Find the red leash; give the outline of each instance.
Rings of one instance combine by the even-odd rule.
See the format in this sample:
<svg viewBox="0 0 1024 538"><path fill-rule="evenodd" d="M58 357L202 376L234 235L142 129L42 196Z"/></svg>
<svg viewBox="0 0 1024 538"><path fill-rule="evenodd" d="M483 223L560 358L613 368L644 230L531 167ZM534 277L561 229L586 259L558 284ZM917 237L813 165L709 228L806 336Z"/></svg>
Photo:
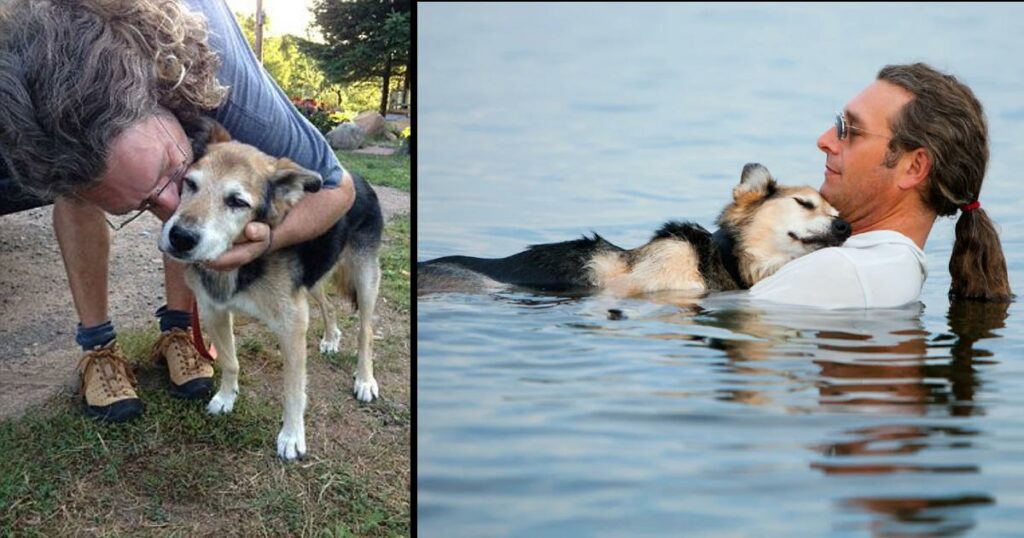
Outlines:
<svg viewBox="0 0 1024 538"><path fill-rule="evenodd" d="M194 346L201 356L212 362L216 359L217 355L215 347L211 344L208 352L206 346L203 340L200 324L197 302L193 298L192 311L192 333L194 342Z"/></svg>

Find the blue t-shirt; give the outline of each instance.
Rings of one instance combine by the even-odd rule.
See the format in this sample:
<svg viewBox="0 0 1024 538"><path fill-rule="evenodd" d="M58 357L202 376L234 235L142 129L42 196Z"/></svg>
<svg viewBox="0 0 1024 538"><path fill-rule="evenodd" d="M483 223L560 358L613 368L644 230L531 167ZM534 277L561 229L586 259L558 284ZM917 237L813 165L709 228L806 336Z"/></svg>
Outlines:
<svg viewBox="0 0 1024 538"><path fill-rule="evenodd" d="M303 116L297 111L289 99L259 63L231 12L223 0L182 0L185 6L206 16L208 23L210 47L222 58L217 76L220 83L230 88L225 102L211 115L224 126L235 140L254 146L274 157L287 157L304 167L320 173L327 189L339 186L344 171L335 154L322 134Z"/></svg>

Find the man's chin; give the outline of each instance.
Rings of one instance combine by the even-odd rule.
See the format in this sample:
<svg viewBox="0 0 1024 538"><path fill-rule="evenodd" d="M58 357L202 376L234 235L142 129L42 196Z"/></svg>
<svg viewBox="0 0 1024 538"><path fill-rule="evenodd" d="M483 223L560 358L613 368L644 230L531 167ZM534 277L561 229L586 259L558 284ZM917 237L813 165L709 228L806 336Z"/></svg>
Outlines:
<svg viewBox="0 0 1024 538"><path fill-rule="evenodd" d="M831 205L837 209L836 204L839 200L839 198L836 194L834 190L834 186L830 181L826 179L819 188L819 192L824 199Z"/></svg>

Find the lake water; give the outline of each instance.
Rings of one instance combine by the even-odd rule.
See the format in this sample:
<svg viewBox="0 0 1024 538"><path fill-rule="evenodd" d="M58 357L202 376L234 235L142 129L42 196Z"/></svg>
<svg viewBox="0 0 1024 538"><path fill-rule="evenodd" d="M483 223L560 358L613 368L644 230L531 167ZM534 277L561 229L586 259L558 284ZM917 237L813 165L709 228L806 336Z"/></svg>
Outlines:
<svg viewBox="0 0 1024 538"><path fill-rule="evenodd" d="M740 292L693 300L670 294L629 300L517 293L429 295L418 299L417 527L423 536L711 536L932 535L1010 536L1024 534L1024 325L1021 303L997 306L949 302L946 296L954 220L940 218L926 245L929 275L920 302L892 310L828 312L750 304ZM504 4L419 4L417 260L455 254L502 258L534 243L568 240L593 231L624 248L639 246L665 219L689 219L711 228L746 162L763 162L783 183L821 186L824 157L814 143L840 109L888 63L927 62L968 82L987 109L992 153L981 201L999 225L1015 291L1024 292L1021 171L1024 167L1024 8L1020 5ZM624 319L609 319L609 308L622 310Z"/></svg>

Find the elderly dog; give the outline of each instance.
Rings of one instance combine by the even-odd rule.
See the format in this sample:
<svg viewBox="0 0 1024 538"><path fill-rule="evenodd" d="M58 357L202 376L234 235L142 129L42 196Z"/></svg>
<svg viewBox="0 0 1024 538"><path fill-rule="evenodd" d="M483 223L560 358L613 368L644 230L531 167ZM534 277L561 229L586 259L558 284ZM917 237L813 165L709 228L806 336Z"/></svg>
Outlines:
<svg viewBox="0 0 1024 538"><path fill-rule="evenodd" d="M627 251L595 235L591 238L532 246L525 251L505 258L489 259L461 256L448 256L417 264L417 293L447 291L481 291L501 289L510 286L549 291L597 291L617 296L633 296L651 292L677 290L699 293L716 290L746 289L775 272L788 261L823 247L840 245L850 236L851 228L814 188L808 187L784 187L779 185L764 166L751 162L743 168L740 182L733 190L733 200L718 217L719 230L713 234L694 223L668 222L644 245Z"/></svg>
<svg viewBox="0 0 1024 538"><path fill-rule="evenodd" d="M370 402L379 392L372 365L372 317L378 292L380 273L378 255L384 223L375 191L361 178L355 177L356 198L351 209L324 234L309 241L271 252L233 271L217 272L205 268L201 262L213 260L230 248L250 221L264 222L273 229L306 193L318 191L323 184L320 175L284 158L271 157L250 146L234 141L220 125L212 124L205 142L204 154L184 175L180 205L163 226L159 248L174 258L188 263L185 281L194 292L202 320L221 358L222 380L207 409L210 414L231 413L238 395L238 366L232 324L232 312L244 313L262 321L278 338L284 359L284 399L283 424L277 439L277 455L289 461L306 453L304 418L306 402L306 335L309 317L307 296L319 303L325 331L319 347L322 353L339 351L341 334L324 292L324 283L332 272L337 291L355 305L360 315L357 369L354 374L354 392L359 401Z"/></svg>

